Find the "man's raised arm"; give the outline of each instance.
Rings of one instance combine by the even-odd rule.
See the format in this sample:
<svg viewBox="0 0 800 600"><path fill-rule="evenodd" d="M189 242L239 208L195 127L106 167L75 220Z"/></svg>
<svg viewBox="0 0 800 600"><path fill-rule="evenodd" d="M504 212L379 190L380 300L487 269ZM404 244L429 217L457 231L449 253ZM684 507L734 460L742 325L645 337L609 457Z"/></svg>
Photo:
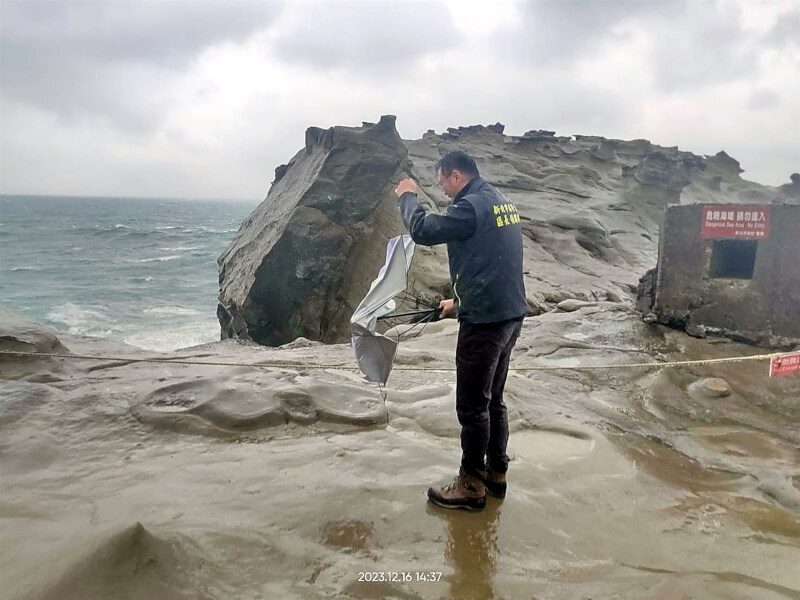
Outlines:
<svg viewBox="0 0 800 600"><path fill-rule="evenodd" d="M448 206L443 214L428 214L418 201L416 192L417 188L415 182L411 178L406 178L399 183L395 190L402 219L414 242L418 244L431 246L452 241L464 240L474 235L477 224L477 217L474 209L469 202L462 202Z"/></svg>

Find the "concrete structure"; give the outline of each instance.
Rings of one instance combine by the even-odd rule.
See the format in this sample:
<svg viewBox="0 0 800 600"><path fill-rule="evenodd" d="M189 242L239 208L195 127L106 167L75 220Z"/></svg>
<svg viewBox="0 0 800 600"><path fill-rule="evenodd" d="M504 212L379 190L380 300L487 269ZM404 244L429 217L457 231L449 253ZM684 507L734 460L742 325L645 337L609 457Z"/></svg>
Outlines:
<svg viewBox="0 0 800 600"><path fill-rule="evenodd" d="M671 205L666 208L660 236L658 266L641 280L639 290L639 307L646 319L681 328L691 335L704 336L708 333L721 334L735 339L773 348L788 348L800 343L800 206L780 204L766 205Z"/></svg>

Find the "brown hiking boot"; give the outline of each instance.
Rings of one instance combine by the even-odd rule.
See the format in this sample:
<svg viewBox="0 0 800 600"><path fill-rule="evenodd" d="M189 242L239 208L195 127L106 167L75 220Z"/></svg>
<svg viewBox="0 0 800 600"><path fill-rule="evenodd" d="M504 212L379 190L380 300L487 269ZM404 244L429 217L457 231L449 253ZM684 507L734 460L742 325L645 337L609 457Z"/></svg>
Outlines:
<svg viewBox="0 0 800 600"><path fill-rule="evenodd" d="M506 496L507 487L506 474L504 473L498 473L493 471L487 467L483 480L487 492L493 496L502 499Z"/></svg>
<svg viewBox="0 0 800 600"><path fill-rule="evenodd" d="M428 497L431 502L446 508L457 508L475 511L484 510L486 503L486 489L480 478L467 473L462 468L451 484L438 487L432 487L428 489Z"/></svg>

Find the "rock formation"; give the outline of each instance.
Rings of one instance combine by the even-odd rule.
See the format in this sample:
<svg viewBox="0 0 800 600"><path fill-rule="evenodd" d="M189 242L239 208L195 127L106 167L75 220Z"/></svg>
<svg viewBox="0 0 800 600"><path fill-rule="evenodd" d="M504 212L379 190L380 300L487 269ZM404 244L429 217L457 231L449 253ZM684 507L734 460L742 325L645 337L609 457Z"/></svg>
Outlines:
<svg viewBox="0 0 800 600"><path fill-rule="evenodd" d="M402 141L394 127L395 118L384 116L377 125L366 123L361 127L308 128L305 147L289 163L278 168L269 194L243 225L228 250L220 257L220 302L218 310L223 338L242 338L276 346L300 336L326 342L341 342L349 337L349 317L383 262L386 240L405 231L396 211L393 187L406 173L418 181L420 201L432 211L442 211L450 202L436 184L434 164L446 152L462 148L475 157L482 175L516 204L522 217L529 316L551 310L564 300L633 302L639 277L656 263L659 229L666 204L790 201L797 183L774 189L743 180L739 163L723 152L708 158L641 140L624 141L584 135L558 136L553 131L531 130L520 136L505 136L503 124L450 128L440 136L430 130L418 140ZM410 291L431 303L450 295L445 247L418 248L410 275Z"/></svg>
<svg viewBox="0 0 800 600"><path fill-rule="evenodd" d="M305 148L296 154L288 164L278 167L268 197L246 220L229 247L218 260L220 267L220 300L218 311L223 337L249 339L268 345L279 345L300 336L321 341L343 340L348 334L351 310L366 292L382 261L383 252L376 253L401 226L392 195L392 183L409 170L406 148L395 129L394 117L384 115L378 124L366 124L361 128L335 127L325 130L314 127L307 129Z"/></svg>

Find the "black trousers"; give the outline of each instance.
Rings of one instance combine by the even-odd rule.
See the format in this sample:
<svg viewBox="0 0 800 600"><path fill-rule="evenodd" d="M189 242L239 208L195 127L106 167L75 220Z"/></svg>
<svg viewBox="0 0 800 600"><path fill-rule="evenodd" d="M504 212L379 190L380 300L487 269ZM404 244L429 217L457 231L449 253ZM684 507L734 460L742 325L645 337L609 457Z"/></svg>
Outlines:
<svg viewBox="0 0 800 600"><path fill-rule="evenodd" d="M473 474L480 474L484 469L485 459L490 469L501 474L507 471L509 459L506 453L509 432L506 406L503 399L503 393L507 376L511 352L519 336L522 325L522 318L495 323L479 324L460 323L456 354L457 381L456 396L456 410L461 427L462 469Z"/></svg>

